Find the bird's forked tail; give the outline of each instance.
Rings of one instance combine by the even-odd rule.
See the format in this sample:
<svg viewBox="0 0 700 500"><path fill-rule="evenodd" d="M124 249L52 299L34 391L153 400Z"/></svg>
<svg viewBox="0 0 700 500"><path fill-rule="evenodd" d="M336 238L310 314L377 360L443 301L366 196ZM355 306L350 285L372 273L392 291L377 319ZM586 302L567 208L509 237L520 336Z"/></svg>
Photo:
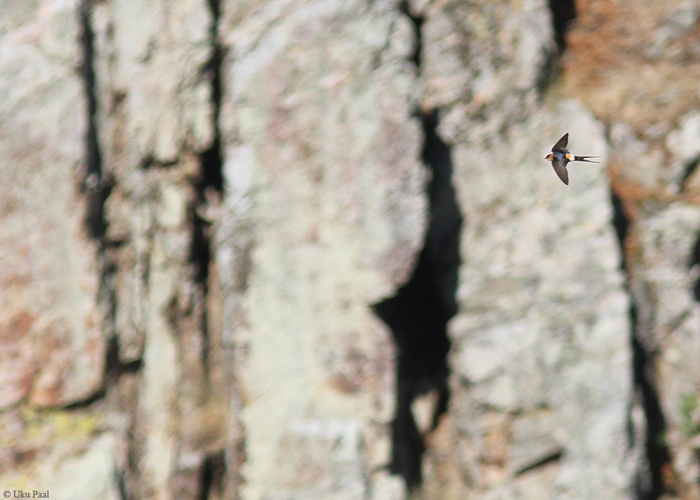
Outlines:
<svg viewBox="0 0 700 500"><path fill-rule="evenodd" d="M574 161L579 161L597 163L601 163L598 161L591 160L588 158L597 158L600 156L575 156L574 159Z"/></svg>

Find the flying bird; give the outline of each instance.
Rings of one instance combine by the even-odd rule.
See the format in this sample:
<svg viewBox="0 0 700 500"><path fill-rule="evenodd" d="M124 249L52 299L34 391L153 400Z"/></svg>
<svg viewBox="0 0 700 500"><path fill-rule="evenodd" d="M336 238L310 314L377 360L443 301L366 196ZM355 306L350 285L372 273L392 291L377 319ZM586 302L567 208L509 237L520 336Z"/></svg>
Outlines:
<svg viewBox="0 0 700 500"><path fill-rule="evenodd" d="M552 148L552 153L548 154L544 159L551 161L555 171L561 180L567 185L569 184L568 179L567 164L572 161L577 161L599 163L598 161L589 160L589 158L596 158L599 156L573 156L566 148L568 141L568 134L566 132Z"/></svg>

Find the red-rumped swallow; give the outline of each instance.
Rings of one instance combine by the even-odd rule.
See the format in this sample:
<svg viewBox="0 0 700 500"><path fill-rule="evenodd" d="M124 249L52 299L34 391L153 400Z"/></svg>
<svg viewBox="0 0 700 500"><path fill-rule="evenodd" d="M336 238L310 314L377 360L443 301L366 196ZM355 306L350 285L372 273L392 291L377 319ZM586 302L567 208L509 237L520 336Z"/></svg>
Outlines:
<svg viewBox="0 0 700 500"><path fill-rule="evenodd" d="M568 134L566 132L552 148L552 153L548 154L544 159L551 161L555 171L561 180L567 185L569 184L568 179L567 164L572 161L577 161L599 163L595 161L589 160L589 158L595 158L599 156L573 156L566 148L568 141Z"/></svg>

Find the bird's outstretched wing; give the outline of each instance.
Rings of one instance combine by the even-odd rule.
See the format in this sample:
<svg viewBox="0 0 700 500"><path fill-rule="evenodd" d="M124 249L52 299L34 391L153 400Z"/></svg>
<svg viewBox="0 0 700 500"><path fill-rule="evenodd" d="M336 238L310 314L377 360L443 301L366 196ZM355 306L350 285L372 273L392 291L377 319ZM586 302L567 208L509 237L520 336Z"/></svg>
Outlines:
<svg viewBox="0 0 700 500"><path fill-rule="evenodd" d="M568 176L568 172L565 165L564 165L560 162L554 161L553 160L552 165L555 171L561 180L567 185L569 184Z"/></svg>
<svg viewBox="0 0 700 500"><path fill-rule="evenodd" d="M563 149L567 146L568 142L568 133L566 133L560 138L554 146L553 145L552 151L554 151L558 149Z"/></svg>

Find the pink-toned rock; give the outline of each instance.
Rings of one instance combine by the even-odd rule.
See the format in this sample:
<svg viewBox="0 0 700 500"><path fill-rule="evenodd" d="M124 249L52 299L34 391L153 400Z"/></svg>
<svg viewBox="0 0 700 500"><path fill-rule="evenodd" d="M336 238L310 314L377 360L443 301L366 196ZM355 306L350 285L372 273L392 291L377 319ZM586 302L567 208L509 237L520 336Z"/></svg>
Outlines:
<svg viewBox="0 0 700 500"><path fill-rule="evenodd" d="M32 326L35 322L35 317L26 312L21 312L9 320L9 324L0 328L0 364L3 368L0 372L0 408L5 408L16 403L27 396L31 388L36 370L36 364L34 348L30 331Z"/></svg>
<svg viewBox="0 0 700 500"><path fill-rule="evenodd" d="M0 406L10 405L30 393L33 404L52 407L67 405L88 398L101 388L106 345L101 332L101 315L97 305L98 281L96 266L96 244L88 238L84 226L86 199L78 192L84 170L84 139L87 119L86 104L78 68L80 61L78 1L64 2L43 1L37 11L27 10L23 4L9 4L3 7L3 28L0 40L0 131L0 300L0 328L4 343L0 349L15 368L11 370L3 362L3 386Z"/></svg>

